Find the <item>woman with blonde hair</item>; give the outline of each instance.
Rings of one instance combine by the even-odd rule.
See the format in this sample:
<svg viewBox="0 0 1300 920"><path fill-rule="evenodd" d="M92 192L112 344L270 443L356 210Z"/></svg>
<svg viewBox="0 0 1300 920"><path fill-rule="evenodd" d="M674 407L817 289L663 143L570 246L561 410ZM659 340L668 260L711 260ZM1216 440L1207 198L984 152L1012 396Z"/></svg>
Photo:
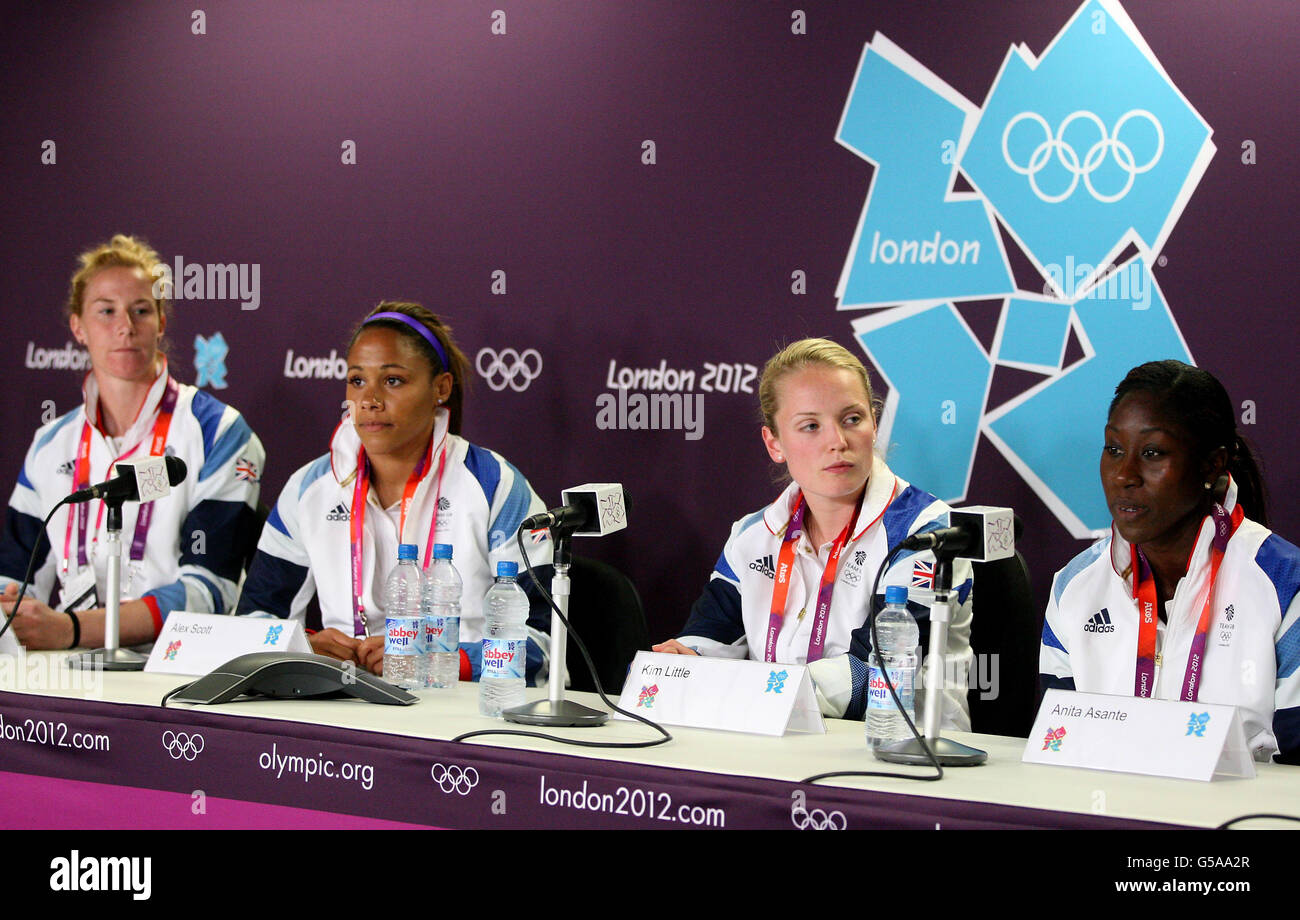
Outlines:
<svg viewBox="0 0 1300 920"><path fill-rule="evenodd" d="M72 491L113 478L117 461L173 454L185 462L189 474L165 497L149 503L126 502L122 508L122 602L120 608L120 642L124 647L154 640L172 610L225 613L232 609L243 564L256 542L259 484L265 460L262 444L239 413L206 392L172 379L163 350L170 305L161 281L166 266L145 240L120 234L81 255L64 311L74 338L88 351L91 369L84 380L82 404L38 429L10 500L0 552L0 607L10 615L31 554L43 537L47 548L39 557L31 591L12 618L12 630L23 645L34 650L104 646L107 567L105 506L98 500L60 508L42 534L40 523L53 506Z"/></svg>
<svg viewBox="0 0 1300 920"><path fill-rule="evenodd" d="M707 586L678 637L653 647L657 651L808 665L823 714L852 719L865 718L870 637L866 622L871 602L883 606L883 591L892 584L908 587L908 606L920 625L922 649L926 647L934 560L931 552L899 554L881 578L879 597L869 597L876 572L890 548L911 534L946 525L948 506L894 474L875 450L878 407L865 366L842 346L825 339L806 339L791 344L767 361L760 382L761 438L771 460L785 467L791 482L774 503L736 522ZM955 606L948 633L950 672L964 675L970 658L971 572L968 562L954 564ZM945 726L970 729L964 686L949 688L944 707Z"/></svg>

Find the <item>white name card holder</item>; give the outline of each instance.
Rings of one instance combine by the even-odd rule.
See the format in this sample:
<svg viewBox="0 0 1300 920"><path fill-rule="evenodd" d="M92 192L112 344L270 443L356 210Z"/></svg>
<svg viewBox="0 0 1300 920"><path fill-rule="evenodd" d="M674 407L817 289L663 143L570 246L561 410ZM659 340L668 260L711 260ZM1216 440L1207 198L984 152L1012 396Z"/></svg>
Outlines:
<svg viewBox="0 0 1300 920"><path fill-rule="evenodd" d="M252 652L312 652L301 620L209 614L177 611L169 615L145 665L145 672L203 675L232 659Z"/></svg>
<svg viewBox="0 0 1300 920"><path fill-rule="evenodd" d="M634 659L620 697L620 707L664 724L777 736L790 732L825 733L825 726L806 666L639 651ZM614 719L628 719L616 713Z"/></svg>
<svg viewBox="0 0 1300 920"><path fill-rule="evenodd" d="M1025 762L1207 781L1216 775L1251 778L1257 775L1238 712L1230 705L1140 698L1050 689L1045 695L1021 760Z"/></svg>

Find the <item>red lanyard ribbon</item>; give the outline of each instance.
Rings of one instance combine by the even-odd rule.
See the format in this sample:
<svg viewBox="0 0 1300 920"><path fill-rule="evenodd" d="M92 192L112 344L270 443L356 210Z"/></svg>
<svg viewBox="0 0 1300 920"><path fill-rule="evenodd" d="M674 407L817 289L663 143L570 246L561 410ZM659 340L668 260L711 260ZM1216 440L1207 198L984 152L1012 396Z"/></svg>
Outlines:
<svg viewBox="0 0 1300 920"><path fill-rule="evenodd" d="M180 390L174 379L168 377L149 441L149 456L163 456L171 422ZM98 532L103 520L104 504L101 500L98 510L94 534L88 538L89 502L80 503L76 513L78 533L77 558L79 568L88 564L88 543L92 545L98 542ZM91 422L88 418L83 426L76 457L72 489L74 492L90 485ZM154 502L144 502L140 507L130 551L130 560L137 563L143 560L147 536L154 506ZM66 575L70 565L74 515L70 512L68 516L61 572ZM111 478L115 464L136 452L146 441L142 439L111 462L105 478Z"/></svg>
<svg viewBox="0 0 1300 920"><path fill-rule="evenodd" d="M1210 572L1205 601L1192 642L1179 699L1185 701L1197 701L1199 692L1208 633L1213 616L1213 594L1218 572L1229 541L1244 518L1244 512L1238 504L1230 514L1216 502L1210 515L1215 527L1210 549ZM1138 607L1139 625L1134 695L1149 698L1154 695L1158 596L1153 571L1137 545L1132 545L1133 596Z"/></svg>
<svg viewBox="0 0 1300 920"><path fill-rule="evenodd" d="M364 547L364 520L369 488L369 465L363 446L358 453L357 465L350 516L351 580L354 620L354 637L364 637L367 633L364 602L362 596L364 581L363 561ZM419 485L431 466L433 443L432 437L426 452L408 478L401 500L398 539L400 544L403 540L408 511ZM442 478L446 457L445 442L439 459L432 517L424 558L424 567L427 568L435 537Z"/></svg>
<svg viewBox="0 0 1300 920"><path fill-rule="evenodd" d="M796 509L788 524L779 553L765 647L765 662L775 662L777 640L784 621L791 572L794 562L795 546L803 531L803 522L807 507L800 491L795 496ZM845 546L851 538L865 495L865 489L847 525L834 542L819 585L816 610L806 660L810 663L823 657L825 636L839 559Z"/></svg>

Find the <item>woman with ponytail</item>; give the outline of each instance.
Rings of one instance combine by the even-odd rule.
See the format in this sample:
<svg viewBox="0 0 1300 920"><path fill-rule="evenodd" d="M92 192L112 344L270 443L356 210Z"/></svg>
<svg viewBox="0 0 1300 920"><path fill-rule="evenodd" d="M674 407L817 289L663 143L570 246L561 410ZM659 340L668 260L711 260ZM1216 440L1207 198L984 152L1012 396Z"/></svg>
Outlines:
<svg viewBox="0 0 1300 920"><path fill-rule="evenodd" d="M382 673L384 627L383 592L386 575L396 562L399 543L417 544L421 565L428 567L434 543L450 543L464 584L460 630L462 680L478 679L483 621L481 603L501 560L519 563L522 585L531 592L514 536L522 520L546 509L521 473L498 454L460 438L464 387L470 378L469 364L440 318L416 303L384 302L365 317L354 332L347 353L346 415L333 434L330 451L293 474L268 518L239 603L238 614L302 618L314 593L319 601L323 628L309 636L313 650ZM526 676L530 685L545 678L549 612L536 602L529 623ZM536 535L528 553L535 570L549 571L552 549L544 534Z"/></svg>
<svg viewBox="0 0 1300 920"><path fill-rule="evenodd" d="M1043 631L1039 666L1043 687L1233 705L1239 708L1249 745L1258 758L1300 762L1300 591L1300 549L1267 530L1266 495L1256 458L1236 428L1234 407L1221 383L1207 371L1172 359L1135 367L1117 387L1109 411L1100 463L1101 482L1113 520L1111 533L1075 558L1055 576Z"/></svg>

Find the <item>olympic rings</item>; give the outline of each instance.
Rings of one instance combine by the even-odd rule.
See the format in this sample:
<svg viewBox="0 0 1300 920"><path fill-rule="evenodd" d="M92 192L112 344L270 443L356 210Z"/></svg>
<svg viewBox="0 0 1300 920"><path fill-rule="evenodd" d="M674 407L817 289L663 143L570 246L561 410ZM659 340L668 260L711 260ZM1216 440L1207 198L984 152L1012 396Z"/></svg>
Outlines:
<svg viewBox="0 0 1300 920"><path fill-rule="evenodd" d="M196 732L192 735L184 732L173 732L167 729L162 736L162 744L173 759L184 759L192 762L204 748L204 737Z"/></svg>
<svg viewBox="0 0 1300 920"><path fill-rule="evenodd" d="M431 777L445 795L454 792L462 796L467 795L479 781L479 775L475 767L463 768L457 765L444 766L440 763L434 763L431 768Z"/></svg>
<svg viewBox="0 0 1300 920"><path fill-rule="evenodd" d="M1125 197L1131 189L1137 175L1151 170L1162 157L1165 140L1162 126L1153 114L1146 110L1135 109L1126 113L1117 120L1112 133L1108 133L1104 123L1095 113L1079 110L1068 115L1053 134L1047 121L1035 112L1021 112L1008 122L1002 136L1002 151L1005 163L1015 172L1028 176L1031 188L1039 199L1047 203L1058 203L1071 197L1082 179L1089 193L1099 203L1114 203ZM1157 142L1155 151L1146 163L1137 166L1132 149L1120 139L1120 134L1126 124L1135 117L1147 120L1155 130ZM1035 147L1024 166L1014 161L1008 147L1009 135L1017 125L1028 119L1041 128L1045 139ZM1091 175L1106 162L1108 154L1127 176L1124 186L1113 194L1100 193L1092 183ZM1045 193L1038 185L1036 175L1048 166L1053 154L1060 165L1071 174L1071 182L1064 192L1053 195ZM1075 148L1064 141L1064 135L1071 125L1082 118L1096 128L1100 138L1088 148L1081 161Z"/></svg>
<svg viewBox="0 0 1300 920"><path fill-rule="evenodd" d="M810 813L796 803L791 812L792 823L796 829L831 830L845 830L847 826L847 820L844 814L838 810L827 812L820 809L813 809Z"/></svg>
<svg viewBox="0 0 1300 920"><path fill-rule="evenodd" d="M502 391L508 386L517 392L523 392L540 374L543 364L541 356L535 349L529 348L519 352L511 348L502 349L499 353L487 346L478 351L475 361L476 369L494 391Z"/></svg>

